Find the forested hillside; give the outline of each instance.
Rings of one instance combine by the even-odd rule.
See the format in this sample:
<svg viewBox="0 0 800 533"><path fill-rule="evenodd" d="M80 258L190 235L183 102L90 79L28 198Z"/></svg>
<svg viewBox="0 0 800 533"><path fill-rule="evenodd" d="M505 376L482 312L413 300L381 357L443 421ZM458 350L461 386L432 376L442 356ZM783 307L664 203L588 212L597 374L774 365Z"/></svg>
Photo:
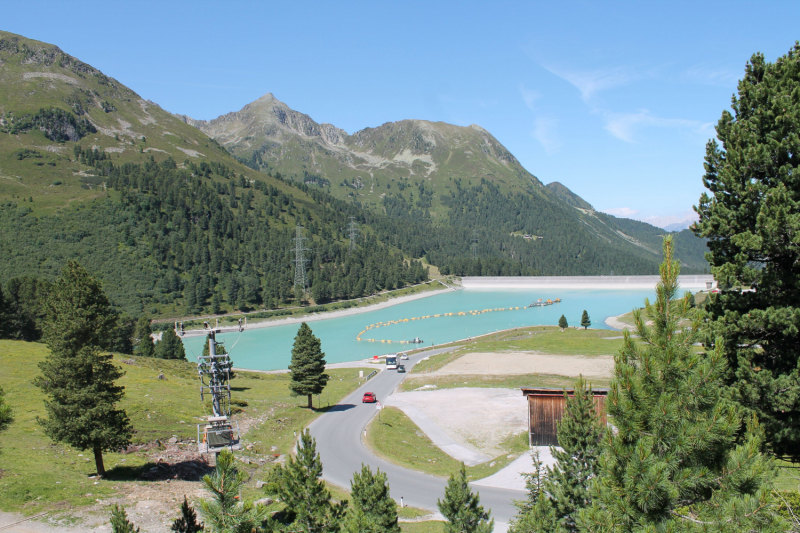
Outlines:
<svg viewBox="0 0 800 533"><path fill-rule="evenodd" d="M537 181L485 130L439 124L431 128L418 121L383 126L337 141L340 145L392 159L394 175L381 182L384 193L365 198L366 182L349 178L340 185L333 177L305 170L300 179L244 157L246 165L200 131L97 70L53 46L0 31L0 257L0 280L12 301L34 301L69 259L76 259L98 278L117 308L131 316L165 316L277 307L306 300L319 302L362 296L428 279L421 258L449 273L465 275L646 274L657 272L659 234L640 238L626 234L615 219L570 207ZM297 224L304 227L309 292L300 295L294 287L294 239ZM284 114L283 121L311 134L332 137L338 130L303 123L301 115ZM346 229L352 218L359 226L357 245L352 251ZM430 156L405 152L408 143ZM703 264L689 262L689 272L702 270ZM32 316L38 312L32 302L24 314ZM477 167L485 177L469 175Z"/></svg>

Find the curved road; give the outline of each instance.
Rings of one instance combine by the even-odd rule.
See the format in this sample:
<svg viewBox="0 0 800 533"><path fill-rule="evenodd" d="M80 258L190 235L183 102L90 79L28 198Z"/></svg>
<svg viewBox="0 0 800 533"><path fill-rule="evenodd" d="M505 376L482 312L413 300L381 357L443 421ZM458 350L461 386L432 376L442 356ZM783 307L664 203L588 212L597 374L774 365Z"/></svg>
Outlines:
<svg viewBox="0 0 800 533"><path fill-rule="evenodd" d="M323 478L336 485L349 488L353 472L360 471L362 463L370 465L373 471L379 469L387 474L393 499L398 500L403 497L405 505L437 511L437 499L444 497L445 479L401 467L377 457L370 452L362 441L364 428L377 412L375 404L362 404L361 400L364 392L369 391L374 392L380 402L384 403L406 375L392 370L384 370L309 425L309 429L316 441L323 465ZM511 500L525 498L525 491L473 486L472 490L479 493L481 504L492 511L492 516L496 522L507 523L517 512ZM402 361L408 370L422 358L447 351L453 348L429 350L412 356L406 361Z"/></svg>

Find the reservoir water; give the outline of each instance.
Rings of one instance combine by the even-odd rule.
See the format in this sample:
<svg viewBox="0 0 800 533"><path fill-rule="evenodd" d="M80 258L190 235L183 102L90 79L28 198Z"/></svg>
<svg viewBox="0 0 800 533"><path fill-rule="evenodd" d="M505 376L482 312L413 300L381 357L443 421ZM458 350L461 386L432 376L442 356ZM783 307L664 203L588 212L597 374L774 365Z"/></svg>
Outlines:
<svg viewBox="0 0 800 533"><path fill-rule="evenodd" d="M571 326L579 326L583 309L587 310L594 328L609 329L604 320L642 306L645 298L654 299L654 289L640 289L635 290L499 289L470 289L443 292L432 296L365 313L310 322L309 326L320 340L328 363L344 362L457 340L515 327L538 325L555 325L563 313ZM241 333L218 334L218 340L223 340L236 367L258 370L286 369L290 361L293 341L299 327L299 323L249 329ZM188 359L193 362L202 351L205 336L184 339ZM368 330L362 334L363 339L374 338L373 342L356 340L359 333L372 324L447 313L456 314L392 324ZM526 308L530 303L539 299L561 298L562 302L544 307ZM520 307L520 309L469 314L470 311ZM423 339L423 344L401 344L396 341L410 340L416 337Z"/></svg>

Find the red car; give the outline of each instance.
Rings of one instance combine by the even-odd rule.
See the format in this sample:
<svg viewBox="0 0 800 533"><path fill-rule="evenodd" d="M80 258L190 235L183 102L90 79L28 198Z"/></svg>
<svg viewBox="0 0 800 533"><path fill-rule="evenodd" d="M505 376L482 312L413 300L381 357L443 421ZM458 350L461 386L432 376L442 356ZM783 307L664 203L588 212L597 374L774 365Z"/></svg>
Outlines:
<svg viewBox="0 0 800 533"><path fill-rule="evenodd" d="M370 392L366 392L363 397L362 399L362 403L373 403L377 402L377 400L374 393Z"/></svg>

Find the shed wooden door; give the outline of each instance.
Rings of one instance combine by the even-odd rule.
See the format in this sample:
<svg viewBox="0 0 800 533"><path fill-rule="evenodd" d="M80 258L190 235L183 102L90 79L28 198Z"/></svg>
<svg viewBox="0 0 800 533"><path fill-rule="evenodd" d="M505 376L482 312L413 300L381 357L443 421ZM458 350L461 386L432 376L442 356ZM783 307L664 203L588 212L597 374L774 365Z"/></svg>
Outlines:
<svg viewBox="0 0 800 533"><path fill-rule="evenodd" d="M558 446L557 433L557 424L562 418L565 405L563 393L559 395L529 395L530 430L531 434L530 438L532 446Z"/></svg>

